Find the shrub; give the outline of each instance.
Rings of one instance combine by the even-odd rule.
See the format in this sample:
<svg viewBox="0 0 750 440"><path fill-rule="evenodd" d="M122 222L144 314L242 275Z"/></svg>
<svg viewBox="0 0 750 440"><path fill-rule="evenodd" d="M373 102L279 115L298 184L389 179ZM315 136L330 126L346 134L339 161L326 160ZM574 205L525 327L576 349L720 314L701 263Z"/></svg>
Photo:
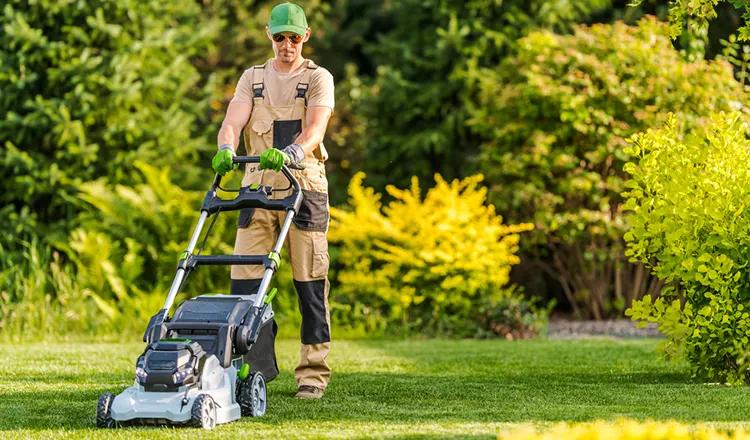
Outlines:
<svg viewBox="0 0 750 440"><path fill-rule="evenodd" d="M654 302L650 296L635 302L627 313L634 319L659 323L661 331L669 335L668 354L681 347L695 374L709 380L733 383L750 383L747 358L750 333L750 274L746 269L750 246L750 143L743 114L713 115L710 127L683 138L676 128L676 118L670 118L663 129L634 135L629 152L635 159L624 168L633 177L625 185L630 189L622 194L628 199L623 209L632 210L630 230L624 235L628 245L626 253L631 259L648 265L659 278L679 284L685 297L679 298L675 289L667 287Z"/></svg>
<svg viewBox="0 0 750 440"><path fill-rule="evenodd" d="M744 0L671 0L669 12L670 32L671 37L675 38L683 34L686 23L690 31L700 35L707 35L708 21L717 18L717 11L718 3L727 2L731 4L738 9L742 9L742 21L746 23L750 21L750 4ZM745 41L750 40L750 25L744 24L739 27L739 37L741 41ZM637 6L643 3L645 0L633 0L632 5Z"/></svg>
<svg viewBox="0 0 750 440"><path fill-rule="evenodd" d="M688 128L698 125L701 116L741 105L745 96L741 85L735 81L729 64L716 62L687 62L671 47L667 24L648 18L639 21L637 26L628 26L623 23L577 27L572 35L564 36L545 31L534 32L518 41L517 55L491 70L486 68L482 80L482 99L474 112L473 129L489 139L483 147L481 161L490 190L489 199L510 222L534 222L536 229L524 243L524 251L536 258L540 265L561 282L574 309L581 303L585 305L578 314L598 318L617 315L645 290L658 291L658 280L650 280L642 266L629 264L623 254L622 236L627 224L621 213L624 173L622 168L628 157L623 148L627 146L626 138L637 132L659 124L670 110L677 113Z"/></svg>
<svg viewBox="0 0 750 440"><path fill-rule="evenodd" d="M0 13L0 87L0 140L0 176L4 183L0 204L21 210L23 206L30 206L34 217L56 229L67 226L77 212L72 206L79 183L104 176L119 183L130 183L131 165L136 158L158 166L173 166L185 182L195 182L200 169L192 166L200 151L208 147L196 122L208 109L207 95L197 85L201 78L189 58L205 50L217 29L209 21L197 26L200 8L196 2L125 0L121 1L81 0L73 6L66 0L36 2L8 0Z"/></svg>
<svg viewBox="0 0 750 440"><path fill-rule="evenodd" d="M612 0L549 1L545 0L506 0L492 3L457 0L403 0L395 2L384 2L380 11L365 11L370 18L381 11L383 19L364 49L369 65L376 66L372 86L363 95L358 109L366 119L363 164L378 191L387 183L406 187L414 174L423 182L428 182L436 172L450 179L478 172L474 160L482 138L466 127L482 91L478 84L486 67L495 66L502 60L513 56L511 49L516 39L540 28L568 31L573 24L587 20L611 7ZM352 18L355 37L362 27L361 14ZM408 161L409 167L393 167L401 161Z"/></svg>
<svg viewBox="0 0 750 440"><path fill-rule="evenodd" d="M486 189L478 186L483 176L475 176L449 183L436 174L437 185L422 199L417 179L413 179L411 188L403 191L390 185L386 190L395 199L383 208L380 201L381 195L361 185L365 175L359 172L351 181L349 188L351 210L331 208L332 220L329 236L331 243L339 245L332 302L337 322L363 321L374 330L382 330L387 325L396 324L403 330L446 335L473 336L480 325L475 319L483 300L497 301L515 292L508 287L510 266L518 263L517 251L520 232L531 230L531 224L504 225L492 206L485 206Z"/></svg>
<svg viewBox="0 0 750 440"><path fill-rule="evenodd" d="M74 244L68 244L68 234L76 227L82 203L77 196L81 183L105 176L112 182L134 184L132 163L137 159L159 166L170 166L185 187L196 183L204 171L208 178L208 165L193 166L201 150L209 149L198 122L208 110L207 92L200 86L201 78L190 58L205 51L218 30L214 20L200 20L200 7L196 2L80 0L74 4L66 0L32 1L4 1L0 13L0 144L0 180L4 181L0 201L0 228L11 233L0 235L2 258L0 287L5 293L2 306L27 327L42 331L47 327L28 310L61 310L60 320L76 323L81 319L97 329L100 317L72 311L71 297L97 312L92 293L106 299L113 289L120 292L115 276L136 277L119 266L130 264L117 258L143 252L137 233L127 244L109 240L105 235L79 232L73 235ZM70 246L85 244L92 252L107 253L113 264L111 268L71 266L70 258L76 258L78 251ZM77 276L107 277L106 286L99 281L91 285ZM61 331L72 327L57 323ZM30 256L38 258L32 262L25 261ZM141 275L148 277L148 266Z"/></svg>

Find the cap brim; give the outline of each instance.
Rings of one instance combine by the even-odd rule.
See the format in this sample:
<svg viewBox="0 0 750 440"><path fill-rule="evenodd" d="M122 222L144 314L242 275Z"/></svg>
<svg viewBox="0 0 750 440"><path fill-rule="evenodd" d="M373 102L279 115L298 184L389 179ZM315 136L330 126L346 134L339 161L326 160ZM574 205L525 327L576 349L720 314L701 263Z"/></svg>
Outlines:
<svg viewBox="0 0 750 440"><path fill-rule="evenodd" d="M306 28L298 26L292 25L280 25L273 27L269 28L269 33L272 35L277 34L283 32L292 32L300 36L304 36L306 32Z"/></svg>

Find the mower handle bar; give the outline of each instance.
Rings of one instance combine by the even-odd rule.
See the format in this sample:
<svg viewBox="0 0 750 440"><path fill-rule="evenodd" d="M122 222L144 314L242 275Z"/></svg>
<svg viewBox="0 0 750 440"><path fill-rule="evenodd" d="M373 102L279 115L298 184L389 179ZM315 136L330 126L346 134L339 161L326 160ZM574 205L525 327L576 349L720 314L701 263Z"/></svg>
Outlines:
<svg viewBox="0 0 750 440"><path fill-rule="evenodd" d="M163 323L188 272L198 263L209 265L222 264L263 264L267 266L259 289L260 293L254 303L254 308L260 308L270 281L271 275L276 271L276 264L269 263L270 257L250 255L214 256L201 257L197 255L190 258L182 257L175 277L163 307L158 315L154 315L144 336L144 342L148 333L159 324ZM302 192L299 182L290 171L289 166L283 165L281 171L295 190L292 195L285 197L283 201L275 201L277 210L287 209L287 215L272 253L280 254L281 248L291 226L292 219L299 208L302 198ZM197 243L205 222L211 214L216 213L221 209L213 209L212 202L217 199L216 192L220 187L222 176L216 173L212 187L207 193L201 208L201 215L193 232L185 253L191 255ZM260 163L260 156L235 156L232 163Z"/></svg>
<svg viewBox="0 0 750 440"><path fill-rule="evenodd" d="M291 166L283 165L281 171L288 180L290 184L294 189L296 191L300 191L300 185L296 178L291 174L290 169L302 170L305 167L294 164L289 164ZM233 162L238 164L245 163L260 163L260 156L234 156L232 160ZM216 174L212 187L213 190L218 189L222 178L221 174Z"/></svg>

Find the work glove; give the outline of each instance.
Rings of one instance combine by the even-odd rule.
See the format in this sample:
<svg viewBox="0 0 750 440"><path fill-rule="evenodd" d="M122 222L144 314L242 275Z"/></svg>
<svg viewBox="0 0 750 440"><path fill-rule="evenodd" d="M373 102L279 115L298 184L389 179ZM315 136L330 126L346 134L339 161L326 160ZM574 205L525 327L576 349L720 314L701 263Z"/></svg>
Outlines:
<svg viewBox="0 0 750 440"><path fill-rule="evenodd" d="M304 159L304 152L299 144L292 144L281 150L271 148L263 152L260 157L260 167L264 169L268 169L279 172L284 165L290 166L291 165L297 168L302 168L302 163Z"/></svg>
<svg viewBox="0 0 750 440"><path fill-rule="evenodd" d="M231 170L237 170L238 168L239 164L233 163L233 159L235 156L234 148L228 144L223 144L215 155L212 160L212 166L215 172L223 176Z"/></svg>

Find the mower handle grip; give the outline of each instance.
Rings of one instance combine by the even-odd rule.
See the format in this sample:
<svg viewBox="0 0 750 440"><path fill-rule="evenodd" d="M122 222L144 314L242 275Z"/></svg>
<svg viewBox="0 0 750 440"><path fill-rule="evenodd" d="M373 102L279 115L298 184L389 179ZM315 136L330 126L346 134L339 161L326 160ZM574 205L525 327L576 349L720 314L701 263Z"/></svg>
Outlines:
<svg viewBox="0 0 750 440"><path fill-rule="evenodd" d="M290 184L296 191L300 191L300 186L298 180L290 173L290 168L301 170L305 167L294 164L289 166L283 165L281 171L288 180ZM244 163L260 163L260 156L234 156L232 159L233 163L239 164ZM214 189L218 188L220 185L222 177L220 174L216 174L212 187Z"/></svg>

